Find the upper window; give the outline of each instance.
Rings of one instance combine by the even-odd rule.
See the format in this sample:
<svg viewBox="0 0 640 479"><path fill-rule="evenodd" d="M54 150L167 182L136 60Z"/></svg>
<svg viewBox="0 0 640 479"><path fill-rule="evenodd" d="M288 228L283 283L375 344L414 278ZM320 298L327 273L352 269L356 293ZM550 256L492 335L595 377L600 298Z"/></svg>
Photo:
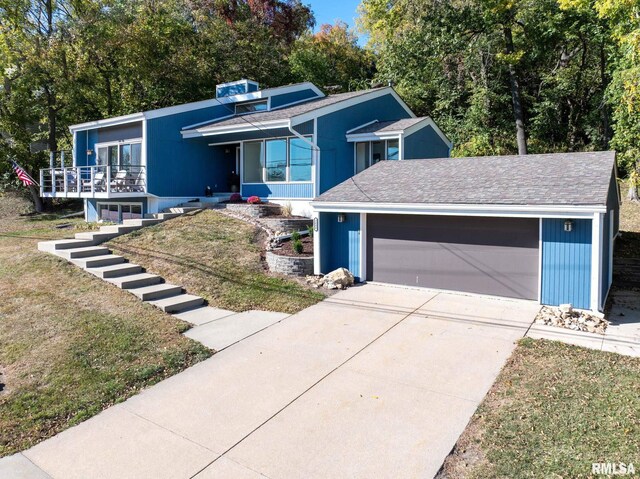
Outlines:
<svg viewBox="0 0 640 479"><path fill-rule="evenodd" d="M366 142L357 142L355 145L355 161L356 173L359 173L365 169L383 160L399 160L399 140L394 139L392 140L385 140Z"/></svg>
<svg viewBox="0 0 640 479"><path fill-rule="evenodd" d="M97 165L110 166L113 170L128 169L141 166L141 142L138 141L134 142L125 142L116 144L104 145L96 145L97 155Z"/></svg>
<svg viewBox="0 0 640 479"><path fill-rule="evenodd" d="M281 138L261 141L244 142L243 159L243 183L278 182L297 182L312 181L312 149L308 143L299 138Z"/></svg>
<svg viewBox="0 0 640 479"><path fill-rule="evenodd" d="M268 100L261 100L255 101L240 103L235 104L235 113L238 114L266 111L268 108Z"/></svg>

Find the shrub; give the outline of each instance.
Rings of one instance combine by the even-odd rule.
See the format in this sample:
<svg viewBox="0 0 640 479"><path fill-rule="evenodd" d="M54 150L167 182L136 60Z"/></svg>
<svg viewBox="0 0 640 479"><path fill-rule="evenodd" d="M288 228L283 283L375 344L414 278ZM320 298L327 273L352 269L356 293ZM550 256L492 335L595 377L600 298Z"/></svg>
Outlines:
<svg viewBox="0 0 640 479"><path fill-rule="evenodd" d="M302 243L299 239L293 241L292 247L295 253L300 254L303 252L304 247Z"/></svg>
<svg viewBox="0 0 640 479"><path fill-rule="evenodd" d="M262 202L258 196L251 196L247 199L247 203L252 204L261 204Z"/></svg>
<svg viewBox="0 0 640 479"><path fill-rule="evenodd" d="M308 227L308 236L311 238L313 238L314 232L313 224Z"/></svg>
<svg viewBox="0 0 640 479"><path fill-rule="evenodd" d="M294 231L291 235L291 240L295 242L295 241L299 241L301 237L299 232L298 231Z"/></svg>
<svg viewBox="0 0 640 479"><path fill-rule="evenodd" d="M238 193L233 193L230 197L229 201L232 202L241 202L242 200L242 198L240 194Z"/></svg>
<svg viewBox="0 0 640 479"><path fill-rule="evenodd" d="M292 215L292 205L290 202L286 202L285 204L280 207L282 216L287 217L291 217Z"/></svg>

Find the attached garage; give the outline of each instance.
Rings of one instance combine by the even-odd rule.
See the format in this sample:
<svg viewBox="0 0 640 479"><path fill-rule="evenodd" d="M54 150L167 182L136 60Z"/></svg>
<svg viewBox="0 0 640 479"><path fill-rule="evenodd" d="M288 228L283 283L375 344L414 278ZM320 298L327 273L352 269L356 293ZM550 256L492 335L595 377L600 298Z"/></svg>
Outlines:
<svg viewBox="0 0 640 479"><path fill-rule="evenodd" d="M416 286L536 300L538 296L539 244L539 220L528 218L501 218L373 214L367 216L366 261L367 281L371 281Z"/></svg>
<svg viewBox="0 0 640 479"><path fill-rule="evenodd" d="M312 204L316 216L315 273L326 273L338 267L350 269L359 280L525 299L552 305L571 303L577 308L602 311L610 287L614 240L618 234L619 194L617 185L614 152L414 160L381 162L317 197Z"/></svg>

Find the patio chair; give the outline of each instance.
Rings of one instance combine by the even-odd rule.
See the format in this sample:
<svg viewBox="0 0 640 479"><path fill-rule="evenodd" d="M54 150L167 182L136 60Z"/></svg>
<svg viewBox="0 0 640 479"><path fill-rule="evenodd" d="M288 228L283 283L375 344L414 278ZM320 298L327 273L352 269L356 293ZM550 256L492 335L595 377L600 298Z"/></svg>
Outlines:
<svg viewBox="0 0 640 479"><path fill-rule="evenodd" d="M111 190L120 192L122 191L126 191L126 187L128 183L128 172L125 170L118 170L115 176L112 180L110 184Z"/></svg>
<svg viewBox="0 0 640 479"><path fill-rule="evenodd" d="M94 190L97 191L103 191L104 187L105 174L102 170L94 174L93 182ZM92 184L90 179L82 182L83 187L83 191L90 191Z"/></svg>

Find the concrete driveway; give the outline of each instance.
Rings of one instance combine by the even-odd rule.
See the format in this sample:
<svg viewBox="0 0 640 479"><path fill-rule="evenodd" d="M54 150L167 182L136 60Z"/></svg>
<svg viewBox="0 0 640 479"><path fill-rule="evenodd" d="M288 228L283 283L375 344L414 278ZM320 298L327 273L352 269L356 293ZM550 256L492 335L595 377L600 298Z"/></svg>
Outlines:
<svg viewBox="0 0 640 479"><path fill-rule="evenodd" d="M346 290L233 345L207 360L11 459L30 477L75 478L248 478L433 477L514 348L514 342L525 334L540 307L533 302L495 299L370 284Z"/></svg>

